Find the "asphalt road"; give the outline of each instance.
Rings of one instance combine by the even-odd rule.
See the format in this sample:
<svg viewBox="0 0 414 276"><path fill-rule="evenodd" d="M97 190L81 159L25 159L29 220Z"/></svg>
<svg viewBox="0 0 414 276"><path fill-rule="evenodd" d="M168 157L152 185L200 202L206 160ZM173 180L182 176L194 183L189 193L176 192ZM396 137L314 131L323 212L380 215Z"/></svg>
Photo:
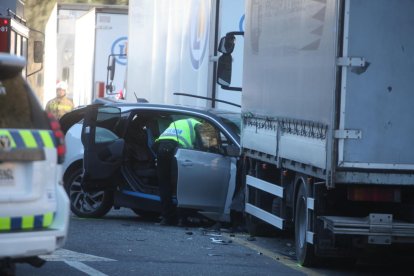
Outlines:
<svg viewBox="0 0 414 276"><path fill-rule="evenodd" d="M246 233L231 233L224 228L214 231L206 225L197 224L184 228L180 227L162 226L153 221L144 221L128 209L121 209L112 211L102 219L82 219L72 215L68 239L64 248L57 251L53 255L43 257L47 262L42 268L35 268L25 264L17 264L17 275L171 275L306 275L412 275L414 259L410 257L388 254L378 257L360 260L355 264L331 261L324 262L319 267L311 268L300 267L296 264L292 237L288 235L252 238Z"/></svg>
<svg viewBox="0 0 414 276"><path fill-rule="evenodd" d="M236 237L227 233L209 231L201 225L186 228L159 225L155 222L142 220L132 212L126 209L112 211L102 219L82 219L72 216L67 243L64 248L49 256L43 256L47 261L43 267L37 268L24 264L17 264L17 275L162 275L305 275L305 274L259 252L236 241Z"/></svg>

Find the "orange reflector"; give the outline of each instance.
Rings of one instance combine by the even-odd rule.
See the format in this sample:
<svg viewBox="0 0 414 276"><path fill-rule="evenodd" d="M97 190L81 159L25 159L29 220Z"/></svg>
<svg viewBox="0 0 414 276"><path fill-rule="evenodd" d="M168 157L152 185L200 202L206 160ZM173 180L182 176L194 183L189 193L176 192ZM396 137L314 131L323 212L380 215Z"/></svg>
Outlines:
<svg viewBox="0 0 414 276"><path fill-rule="evenodd" d="M401 190L397 188L372 187L349 187L347 195L349 200L354 201L359 201L380 202L401 202Z"/></svg>

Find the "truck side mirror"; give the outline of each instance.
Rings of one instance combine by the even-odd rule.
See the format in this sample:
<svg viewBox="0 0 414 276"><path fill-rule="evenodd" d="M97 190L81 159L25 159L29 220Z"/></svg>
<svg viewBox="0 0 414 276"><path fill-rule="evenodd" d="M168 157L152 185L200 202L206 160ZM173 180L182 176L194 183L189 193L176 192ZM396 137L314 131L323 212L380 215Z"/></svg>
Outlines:
<svg viewBox="0 0 414 276"><path fill-rule="evenodd" d="M221 38L219 44L218 48L218 52L222 53L223 54L230 54L233 52L235 45L235 37L232 33L226 35L226 36Z"/></svg>
<svg viewBox="0 0 414 276"><path fill-rule="evenodd" d="M236 36L244 36L244 32L229 32L225 36L221 38L217 49L218 53L219 52L223 54L218 58L217 65L216 79L216 83L220 85L222 89L229 90L238 91L242 91L242 87L233 87L229 85L231 85L232 71L232 65L233 59L231 54L233 53L235 46Z"/></svg>
<svg viewBox="0 0 414 276"><path fill-rule="evenodd" d="M111 55L109 55L108 58L107 72L106 91L109 94L111 94L115 89L112 83L113 83L114 77L115 76L116 60L115 56Z"/></svg>
<svg viewBox="0 0 414 276"><path fill-rule="evenodd" d="M219 85L226 86L230 86L231 82L232 70L232 58L231 54L224 54L219 57L218 61L217 70L217 82Z"/></svg>
<svg viewBox="0 0 414 276"><path fill-rule="evenodd" d="M115 73L116 61L115 57L112 57L110 68L107 69L110 70L110 80L113 81Z"/></svg>
<svg viewBox="0 0 414 276"><path fill-rule="evenodd" d="M41 41L34 41L34 47L33 51L34 55L34 62L37 63L42 63L43 61L43 55L44 51L43 42Z"/></svg>

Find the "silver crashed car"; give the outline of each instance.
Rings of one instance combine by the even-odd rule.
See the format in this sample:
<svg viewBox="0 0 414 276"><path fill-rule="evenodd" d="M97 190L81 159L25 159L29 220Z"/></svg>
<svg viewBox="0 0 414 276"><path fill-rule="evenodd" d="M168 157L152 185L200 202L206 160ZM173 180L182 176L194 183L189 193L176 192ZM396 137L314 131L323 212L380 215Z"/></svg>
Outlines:
<svg viewBox="0 0 414 276"><path fill-rule="evenodd" d="M64 185L69 196L73 213L81 217L99 217L104 215L113 207L117 208L124 207L131 208L135 213L145 217L154 217L160 214L161 208L156 171L156 156L151 147L155 140L172 121L184 118L195 118L203 124L197 144L194 149L179 148L176 153L176 191L173 199L179 207L197 211L212 220L230 222L230 207L234 194L240 187L238 163L240 147L240 113L214 110L205 110L180 106L143 103L127 104L109 103L92 105L72 111L61 118L60 122L65 133L65 138L68 150L64 166Z"/></svg>

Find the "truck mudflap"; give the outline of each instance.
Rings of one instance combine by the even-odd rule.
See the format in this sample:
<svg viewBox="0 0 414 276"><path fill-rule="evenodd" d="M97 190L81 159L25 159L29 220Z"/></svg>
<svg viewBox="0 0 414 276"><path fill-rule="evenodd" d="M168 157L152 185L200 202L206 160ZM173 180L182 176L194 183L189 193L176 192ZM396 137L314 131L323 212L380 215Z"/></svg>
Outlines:
<svg viewBox="0 0 414 276"><path fill-rule="evenodd" d="M319 217L324 223L324 228L329 230L336 235L357 235L368 236L368 244L382 244L387 245L387 244L407 242L414 243L414 223L410 223L394 220L392 214L385 214L371 213L369 216L360 218L358 217L323 216Z"/></svg>

